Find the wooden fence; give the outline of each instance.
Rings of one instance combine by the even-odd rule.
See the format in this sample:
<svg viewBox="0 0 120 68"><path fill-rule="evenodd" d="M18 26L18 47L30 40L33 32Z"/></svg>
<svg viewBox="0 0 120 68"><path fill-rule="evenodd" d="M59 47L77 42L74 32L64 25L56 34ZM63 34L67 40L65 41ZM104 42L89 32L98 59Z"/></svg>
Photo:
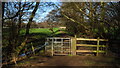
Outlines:
<svg viewBox="0 0 120 68"><path fill-rule="evenodd" d="M72 55L76 55L77 52L92 52L96 53L97 57L99 54L100 53L107 53L107 42L106 43L106 45L100 45L100 41L101 42L105 41L109 41L105 39L98 39L100 38L96 39L92 39L80 38L71 38L72 42L71 41L72 45ZM81 47L96 47L96 50L78 50L75 48L80 46ZM94 41L98 44L95 45L87 44L80 44L82 43L78 44L77 41ZM100 50L100 47L103 48L105 48Z"/></svg>
<svg viewBox="0 0 120 68"><path fill-rule="evenodd" d="M82 38L60 38L56 37L58 38L48 38L52 41L49 41L47 38L47 42L48 40L50 44L49 46L46 46L46 51L47 51L51 52L52 56L56 54L55 52L57 52L57 54L61 54L62 56L63 53L69 55L67 54L76 55L78 54L76 53L88 53L88 52L92 53L96 53L97 57L99 54L100 53L107 53L107 41L109 40L103 39L98 39L100 38L94 39L90 39ZM83 49L85 50L77 49L77 47L88 47L89 48L93 47L96 49L92 50L94 49L87 50ZM77 41L82 41L87 42L85 41L91 42L92 41L96 43L94 44L88 44L84 43L86 44L81 43L77 43ZM104 45L99 44L102 42L106 42L105 43ZM66 49L65 46L66 48L66 44L64 45L65 44L63 43L68 43L69 46L68 45ZM65 40L68 39L69 42L64 42L64 40ZM59 39L62 39L60 41L56 41ZM67 49L69 50L67 51L66 52ZM58 44L59 42L59 46ZM61 51L62 53L60 53ZM68 48L69 47L69 49Z"/></svg>

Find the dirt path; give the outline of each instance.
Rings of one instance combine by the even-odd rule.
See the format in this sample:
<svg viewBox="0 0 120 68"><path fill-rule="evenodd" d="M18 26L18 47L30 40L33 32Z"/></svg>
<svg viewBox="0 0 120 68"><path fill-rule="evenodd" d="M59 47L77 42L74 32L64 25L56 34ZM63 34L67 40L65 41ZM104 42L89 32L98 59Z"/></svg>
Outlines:
<svg viewBox="0 0 120 68"><path fill-rule="evenodd" d="M50 58L46 57L42 57L39 56L35 57L22 61L18 63L18 65L27 66L118 66L118 63L117 65L114 58L103 57L89 56L58 56L48 57Z"/></svg>

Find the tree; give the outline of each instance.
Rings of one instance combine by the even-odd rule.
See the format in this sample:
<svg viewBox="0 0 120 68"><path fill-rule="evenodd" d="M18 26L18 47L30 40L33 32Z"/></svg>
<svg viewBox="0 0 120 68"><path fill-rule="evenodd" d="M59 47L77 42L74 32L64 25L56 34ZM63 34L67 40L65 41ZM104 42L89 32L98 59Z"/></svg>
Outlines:
<svg viewBox="0 0 120 68"><path fill-rule="evenodd" d="M83 35L84 37L84 34L86 38L88 36L92 37L96 37L100 36L102 38L108 38L107 33L108 35L108 29L109 31L108 27L111 25L109 25L109 21L107 20L109 16L106 11L107 11L108 5L107 1L106 3L104 2L92 2L94 3L88 2L82 2L84 3L80 2L82 3L76 2L72 2L74 3L63 3L61 10L60 8L61 12L61 16L62 15L65 17L61 18L62 21L63 19L65 23L66 22L67 29L75 34L77 34L77 36L81 36ZM70 27L71 24L72 27ZM62 18L67 18L65 19ZM75 24L76 22L76 26ZM69 27L68 25L69 24ZM76 27L73 27L74 26Z"/></svg>
<svg viewBox="0 0 120 68"><path fill-rule="evenodd" d="M40 8L41 6L43 10L43 6L48 6L44 3L42 3L39 5L40 2L6 2L4 5L4 12L3 16L4 15L3 17L4 23L2 24L6 26L7 24L7 29L4 28L3 31L3 33L7 33L7 35L3 35L3 37L4 43L3 41L4 46L3 48L4 56L8 58L4 60L6 60L13 61L13 59L16 64L16 60L15 57L16 59L21 52L22 52L23 48L25 48L26 45L29 37L28 38L29 32L29 30L32 23L34 21L33 18L37 17L38 13L36 14L37 9L42 9ZM21 36L21 28L23 24L23 22L27 22L28 23L24 24L24 28L26 24L26 31L24 36L25 37ZM8 50L5 50L6 49Z"/></svg>
<svg viewBox="0 0 120 68"><path fill-rule="evenodd" d="M31 16L30 14L30 18L26 28L26 37L29 33L29 31L31 23L34 17L39 5L39 2L36 2L36 4L34 10L33 9Z"/></svg>
<svg viewBox="0 0 120 68"><path fill-rule="evenodd" d="M119 36L120 30L120 16L119 18L120 14L120 9L119 11L120 7L120 2L110 2L108 6L109 8L107 10L107 14L109 15L107 20L109 21L109 26L110 24L109 29L108 33L109 31L109 39L120 39L120 34Z"/></svg>
<svg viewBox="0 0 120 68"><path fill-rule="evenodd" d="M29 12L28 10L30 10L34 8L34 7L33 3L27 2L6 2L5 4L4 2L4 6L3 8L4 12L3 16L4 15L2 20L3 20L5 21L1 23L5 24L8 23L8 27L7 25L8 28L4 30L10 30L6 33L8 33L8 37L7 37L3 35L3 40L9 41L9 42L5 48L8 50L6 52L4 49L4 54L5 52L8 57L7 61L8 60L10 61L14 60L15 64L16 62L15 57L16 59L18 55L22 48L23 46L24 48L23 44L25 45L24 43L27 41L25 37L24 39L26 40L24 41L25 40L21 40L20 33L22 21L24 18L23 16ZM9 40L6 40L7 38ZM5 43L4 41L3 43Z"/></svg>

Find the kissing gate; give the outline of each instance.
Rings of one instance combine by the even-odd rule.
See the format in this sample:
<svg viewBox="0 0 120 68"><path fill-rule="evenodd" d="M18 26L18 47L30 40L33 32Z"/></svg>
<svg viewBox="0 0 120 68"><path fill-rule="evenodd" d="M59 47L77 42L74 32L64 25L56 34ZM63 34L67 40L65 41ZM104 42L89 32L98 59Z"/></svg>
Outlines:
<svg viewBox="0 0 120 68"><path fill-rule="evenodd" d="M93 54L98 56L100 54L106 54L107 52L107 41L109 40L103 39L98 39L100 38L95 39L91 39L81 38L77 38L73 37L69 38L55 37L50 37L52 38L47 38L46 41L47 45L45 47L45 52L46 52L53 56L56 55L75 55L86 54L90 54L88 55Z"/></svg>

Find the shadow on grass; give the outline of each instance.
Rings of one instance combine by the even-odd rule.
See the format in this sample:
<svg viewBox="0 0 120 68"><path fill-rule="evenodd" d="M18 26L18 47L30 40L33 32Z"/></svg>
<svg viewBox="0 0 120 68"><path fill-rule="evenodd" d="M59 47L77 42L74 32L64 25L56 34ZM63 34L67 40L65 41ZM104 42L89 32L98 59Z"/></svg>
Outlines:
<svg viewBox="0 0 120 68"><path fill-rule="evenodd" d="M50 35L43 33L31 33L30 35L29 33L29 37L28 41L29 39L28 43L32 42L33 43L37 44L38 42L39 45L43 45L45 41L45 39Z"/></svg>
<svg viewBox="0 0 120 68"><path fill-rule="evenodd" d="M29 36L41 35L42 36L48 36L48 34L44 33L30 33Z"/></svg>

